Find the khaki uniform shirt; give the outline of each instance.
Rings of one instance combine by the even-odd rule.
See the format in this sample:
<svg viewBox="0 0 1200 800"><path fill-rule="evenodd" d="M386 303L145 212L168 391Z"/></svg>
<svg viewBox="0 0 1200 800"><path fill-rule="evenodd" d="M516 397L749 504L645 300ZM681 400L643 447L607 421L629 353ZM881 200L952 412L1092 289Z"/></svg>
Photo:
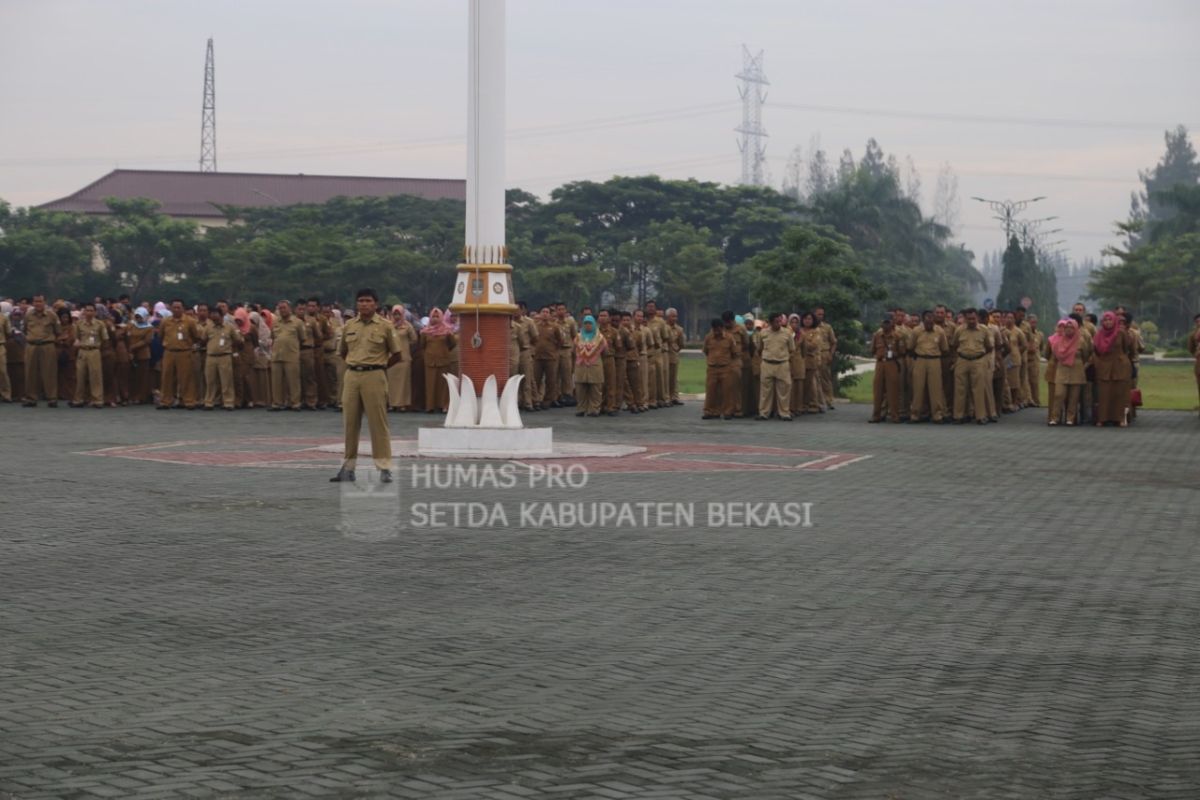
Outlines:
<svg viewBox="0 0 1200 800"><path fill-rule="evenodd" d="M939 357L948 352L949 346L944 332L935 326L932 331L926 331L923 326L913 332L906 343L914 355L928 357Z"/></svg>
<svg viewBox="0 0 1200 800"><path fill-rule="evenodd" d="M75 342L81 350L98 350L108 338L108 329L104 322L99 319L94 319L89 322L82 318L75 323Z"/></svg>
<svg viewBox="0 0 1200 800"><path fill-rule="evenodd" d="M232 323L210 324L205 330L206 338L206 352L208 356L232 354L235 344L240 345L243 338Z"/></svg>
<svg viewBox="0 0 1200 800"><path fill-rule="evenodd" d="M201 342L202 338L201 332L195 320L190 318L173 316L163 320L160 325L160 333L164 349L171 351L191 351L193 347Z"/></svg>
<svg viewBox="0 0 1200 800"><path fill-rule="evenodd" d="M31 308L23 319L23 329L27 344L48 343L54 342L62 332L61 322L56 314L51 310L47 308L40 315Z"/></svg>
<svg viewBox="0 0 1200 800"><path fill-rule="evenodd" d="M872 352L876 361L898 361L907 351L906 336L898 329L894 328L890 335L885 333L881 328L874 333L872 341Z"/></svg>
<svg viewBox="0 0 1200 800"><path fill-rule="evenodd" d="M313 316L305 316L304 322L308 335L308 340L305 346L317 349L323 349L324 335L324 327L320 318Z"/></svg>
<svg viewBox="0 0 1200 800"><path fill-rule="evenodd" d="M338 351L348 366L354 367L369 366L386 366L392 355L401 351L401 345L391 322L385 320L376 313L368 321L357 316L344 324Z"/></svg>
<svg viewBox="0 0 1200 800"><path fill-rule="evenodd" d="M558 352L563 346L564 336L562 323L548 320L537 324L537 335L534 341L534 358L538 360L551 360L557 358ZM568 341L567 347L571 346Z"/></svg>
<svg viewBox="0 0 1200 800"><path fill-rule="evenodd" d="M198 352L204 352L204 344L207 339L208 330L212 327L212 321L206 318L197 322L197 328L199 332L199 339L194 344L194 349Z"/></svg>
<svg viewBox="0 0 1200 800"><path fill-rule="evenodd" d="M821 332L820 345L820 354L822 358L828 361L837 341L836 336L832 327L829 323L825 322L818 323L817 330Z"/></svg>
<svg viewBox="0 0 1200 800"><path fill-rule="evenodd" d="M129 330L129 348L132 358L138 361L148 361L151 356L151 347L154 331L152 327L141 328L134 325Z"/></svg>
<svg viewBox="0 0 1200 800"><path fill-rule="evenodd" d="M706 356L706 366L720 368L732 365L739 355L737 340L726 330L720 335L711 331L705 338L702 349Z"/></svg>
<svg viewBox="0 0 1200 800"><path fill-rule="evenodd" d="M1024 361L1024 357L1028 348L1028 343L1024 333L1018 327L1014 326L1013 328L1007 328L1002 332L1007 336L1009 343L1009 353L1008 357L1013 367L1018 367L1023 365Z"/></svg>
<svg viewBox="0 0 1200 800"><path fill-rule="evenodd" d="M4 346L6 343L10 335L11 326L8 317L0 313L0 346Z"/></svg>
<svg viewBox="0 0 1200 800"><path fill-rule="evenodd" d="M760 349L762 360L768 363L782 363L789 362L792 354L795 350L794 336L790 328L781 327L778 331L767 328L759 332Z"/></svg>
<svg viewBox="0 0 1200 800"><path fill-rule="evenodd" d="M678 363L680 353L684 347L685 343L685 334L681 325L666 323L667 339L667 351L669 355L669 363Z"/></svg>
<svg viewBox="0 0 1200 800"><path fill-rule="evenodd" d="M603 352L602 358L608 360L616 359L619 335L618 328L610 324L599 328L599 332L608 345Z"/></svg>
<svg viewBox="0 0 1200 800"><path fill-rule="evenodd" d="M578 333L578 326L575 319L569 315L566 318L558 322L562 335L562 340L558 347L563 350L572 350L574 342Z"/></svg>
<svg viewBox="0 0 1200 800"><path fill-rule="evenodd" d="M965 325L955 331L953 339L955 350L960 357L971 359L978 359L992 350L992 345L989 331L981 325L972 330L972 329Z"/></svg>
<svg viewBox="0 0 1200 800"><path fill-rule="evenodd" d="M454 361L456 357L455 349L457 344L457 337L453 332L442 335L429 335L422 332L421 337L424 365L435 367L449 367Z"/></svg>
<svg viewBox="0 0 1200 800"><path fill-rule="evenodd" d="M309 343L308 336L308 327L297 316L292 316L285 320L281 317L277 318L272 329L273 339L271 362L282 362L299 363L300 357L300 349Z"/></svg>

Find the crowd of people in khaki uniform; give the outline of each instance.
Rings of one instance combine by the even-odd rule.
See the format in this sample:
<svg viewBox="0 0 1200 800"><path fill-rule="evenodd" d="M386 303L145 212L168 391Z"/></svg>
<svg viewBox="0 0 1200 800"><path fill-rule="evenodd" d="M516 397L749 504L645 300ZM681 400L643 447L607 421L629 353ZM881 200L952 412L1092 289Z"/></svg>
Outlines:
<svg viewBox="0 0 1200 800"><path fill-rule="evenodd" d="M182 301L134 306L127 297L72 304L36 296L0 305L0 399L96 408L154 403L160 409L266 408L275 411L341 409L346 367L341 348L346 322L339 307L313 298L266 307L222 302L185 307ZM917 315L895 308L873 334L869 350L874 361L872 422L989 423L1026 408L1046 407L1048 425L1128 425L1136 413L1138 359L1144 348L1138 327L1123 306L1096 318L1078 303L1047 338L1021 307L1007 312L966 309L953 316L943 305ZM577 416L611 416L679 405L678 364L686 339L675 308L661 313L653 300L635 311L582 308L579 321L559 302L530 313L523 302L510 327L509 373L523 376L519 404L525 412L575 406ZM728 312L713 321L702 346L706 367L703 419L789 419L833 410L837 338L821 307L799 314L774 314L761 321ZM458 327L451 313L435 308L420 321L401 304L374 313L396 339L396 355L384 368L384 411L444 413L450 403L444 375L458 373ZM1188 341L1200 391L1200 317ZM1050 397L1039 396L1043 369Z"/></svg>
<svg viewBox="0 0 1200 800"><path fill-rule="evenodd" d="M1127 426L1137 412L1137 372L1144 345L1132 316L1122 307L1104 313L1099 321L1078 303L1069 316L1057 322L1055 333L1048 337L1038 330L1036 317L1023 309L983 311L969 307L952 317L943 305L916 315L895 308L874 333L870 347L875 360L872 422L996 423L1002 415L1044 406L1040 397L1042 360L1050 396L1046 400L1048 426L1085 424Z"/></svg>
<svg viewBox="0 0 1200 800"><path fill-rule="evenodd" d="M705 398L702 419L728 419L739 417L790 420L804 414L824 413L834 409L834 364L838 341L820 306L812 311L786 316L782 313L771 314L761 325L750 315L737 315L729 311L712 320L702 348L706 361Z"/></svg>
<svg viewBox="0 0 1200 800"><path fill-rule="evenodd" d="M509 373L524 376L520 388L520 408L529 412L562 407L576 407L576 416L615 416L623 409L635 414L680 404L677 365L686 340L675 308L660 314L655 301L648 301L642 309L631 311L583 307L578 321L570 315L562 302L542 307L533 315L523 302L510 327Z"/></svg>

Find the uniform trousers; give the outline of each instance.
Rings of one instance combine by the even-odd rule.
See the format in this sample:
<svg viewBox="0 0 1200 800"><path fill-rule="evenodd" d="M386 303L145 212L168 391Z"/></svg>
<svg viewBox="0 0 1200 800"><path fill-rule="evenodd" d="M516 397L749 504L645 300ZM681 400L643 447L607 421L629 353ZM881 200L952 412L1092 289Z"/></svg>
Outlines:
<svg viewBox="0 0 1200 800"><path fill-rule="evenodd" d="M969 359L959 357L955 367L955 395L953 416L957 420L964 420L967 414L968 396L972 401L976 419L987 419L987 398L990 394L989 367L986 358Z"/></svg>
<svg viewBox="0 0 1200 800"><path fill-rule="evenodd" d="M205 384L206 388L205 407L210 408L214 407L219 393L223 407L233 409L235 405L234 371L231 354L217 355L208 354L205 364Z"/></svg>
<svg viewBox="0 0 1200 800"><path fill-rule="evenodd" d="M791 370L788 362L771 363L764 360L761 365L760 378L760 393L758 407L759 416L769 416L775 410L781 418L790 419Z"/></svg>
<svg viewBox="0 0 1200 800"><path fill-rule="evenodd" d="M25 351L25 382L26 400L38 401L40 392L48 402L58 400L57 347L53 342L44 344L27 344Z"/></svg>
<svg viewBox="0 0 1200 800"><path fill-rule="evenodd" d="M944 392L942 384L941 358L928 358L917 356L914 360L912 372L913 397L910 412L911 418L920 419L926 402L929 404L931 417L934 422L940 422L945 415L944 400Z"/></svg>
<svg viewBox="0 0 1200 800"><path fill-rule="evenodd" d="M899 362L895 359L876 360L873 387L873 409L872 420L880 420L884 411L884 405L886 400L886 410L891 421L897 424L900 420L899 414L901 407L901 370Z"/></svg>
<svg viewBox="0 0 1200 800"><path fill-rule="evenodd" d="M300 376L301 362L299 358L293 361L272 361L270 365L270 375L272 402L273 407L289 407L295 409L301 408L301 381Z"/></svg>
<svg viewBox="0 0 1200 800"><path fill-rule="evenodd" d="M373 461L377 469L389 470L393 467L387 418L387 378L384 370L359 371L348 368L343 377L343 391L341 400L345 439L345 457L342 469L352 470L356 467L362 419L366 415L370 435Z"/></svg>
<svg viewBox="0 0 1200 800"><path fill-rule="evenodd" d="M733 378L733 367L729 365L723 365L719 366L709 365L706 372L705 393L703 415L708 416L731 416L734 411L735 388Z"/></svg>
<svg viewBox="0 0 1200 800"><path fill-rule="evenodd" d="M173 405L177 397L186 408L193 408L196 403L193 375L193 355L191 350L166 350L163 355L161 366L161 379L160 404L169 407Z"/></svg>
<svg viewBox="0 0 1200 800"><path fill-rule="evenodd" d="M74 401L77 404L91 403L94 407L103 405L103 368L101 355L98 348L81 348L78 352L76 366L76 383Z"/></svg>

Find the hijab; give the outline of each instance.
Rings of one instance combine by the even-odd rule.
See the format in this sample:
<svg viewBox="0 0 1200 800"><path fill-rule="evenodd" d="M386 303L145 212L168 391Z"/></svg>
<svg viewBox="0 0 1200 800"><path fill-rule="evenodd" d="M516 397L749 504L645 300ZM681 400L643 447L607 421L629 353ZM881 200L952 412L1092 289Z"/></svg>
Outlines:
<svg viewBox="0 0 1200 800"><path fill-rule="evenodd" d="M1093 335L1093 344L1097 353L1104 355L1109 353L1118 335L1120 330L1115 313L1111 311L1105 311L1102 317L1101 324ZM1112 319L1111 329L1104 324Z"/></svg>
<svg viewBox="0 0 1200 800"><path fill-rule="evenodd" d="M144 308L139 307L134 311L133 320L134 326L140 329L150 328L151 326L149 319L149 312Z"/></svg>
<svg viewBox="0 0 1200 800"><path fill-rule="evenodd" d="M250 313L243 307L239 307L233 311L233 317L238 330L243 335L249 332L251 327Z"/></svg>
<svg viewBox="0 0 1200 800"><path fill-rule="evenodd" d="M266 324L262 315L258 312L250 312L248 316L250 323L256 327L258 335L258 347L265 350L269 348L272 342L272 337L270 328Z"/></svg>
<svg viewBox="0 0 1200 800"><path fill-rule="evenodd" d="M423 328L422 333L432 336L441 336L450 334L454 331L446 322L440 309L434 306L429 313L429 323Z"/></svg>
<svg viewBox="0 0 1200 800"><path fill-rule="evenodd" d="M580 339L585 343L591 343L595 338L597 334L596 323L593 316L588 315L583 318L579 334ZM590 331L588 330L590 325Z"/></svg>
<svg viewBox="0 0 1200 800"><path fill-rule="evenodd" d="M1062 331L1051 336L1049 342L1056 360L1063 365L1068 367L1073 366L1081 342L1081 338L1078 333L1078 324L1071 318L1059 319L1056 327Z"/></svg>

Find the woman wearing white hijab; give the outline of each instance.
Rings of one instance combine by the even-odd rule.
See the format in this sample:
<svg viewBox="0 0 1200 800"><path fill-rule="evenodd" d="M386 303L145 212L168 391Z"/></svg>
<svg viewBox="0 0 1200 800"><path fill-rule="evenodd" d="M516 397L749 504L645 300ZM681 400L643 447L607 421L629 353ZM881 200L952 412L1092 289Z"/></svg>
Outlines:
<svg viewBox="0 0 1200 800"><path fill-rule="evenodd" d="M258 344L255 350L254 369L255 393L256 403L263 407L269 408L271 404L270 379L270 357L272 341L271 331L258 311L251 311L249 317L251 324L256 330L258 335Z"/></svg>

